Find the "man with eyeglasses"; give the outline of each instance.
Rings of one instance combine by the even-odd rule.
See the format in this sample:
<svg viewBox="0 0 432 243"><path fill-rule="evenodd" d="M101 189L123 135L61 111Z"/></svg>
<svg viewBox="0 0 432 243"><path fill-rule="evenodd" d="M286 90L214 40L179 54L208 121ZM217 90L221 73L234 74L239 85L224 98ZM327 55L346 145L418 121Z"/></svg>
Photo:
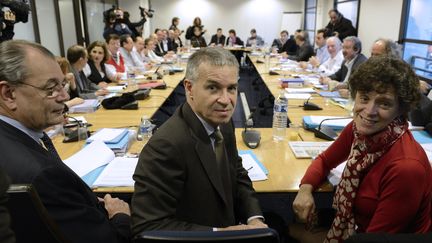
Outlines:
<svg viewBox="0 0 432 243"><path fill-rule="evenodd" d="M70 97L64 89L65 83L65 77L51 52L38 44L22 41L8 41L0 44L0 149L2 153L0 157L0 167L7 173L14 184L33 184L50 216L56 221L60 229L70 242L129 242L130 238L129 219L129 208L128 204L107 194L103 199L96 197L88 186L70 169L61 160L48 136L43 131L47 128L62 122L64 103Z"/></svg>

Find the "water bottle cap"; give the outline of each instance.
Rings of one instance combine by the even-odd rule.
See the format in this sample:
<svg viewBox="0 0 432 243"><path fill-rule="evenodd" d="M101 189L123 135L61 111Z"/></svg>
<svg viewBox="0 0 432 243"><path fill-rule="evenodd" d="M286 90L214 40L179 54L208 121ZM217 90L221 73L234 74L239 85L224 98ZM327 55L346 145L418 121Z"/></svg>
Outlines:
<svg viewBox="0 0 432 243"><path fill-rule="evenodd" d="M141 121L147 120L150 118L146 115L143 115L141 119Z"/></svg>

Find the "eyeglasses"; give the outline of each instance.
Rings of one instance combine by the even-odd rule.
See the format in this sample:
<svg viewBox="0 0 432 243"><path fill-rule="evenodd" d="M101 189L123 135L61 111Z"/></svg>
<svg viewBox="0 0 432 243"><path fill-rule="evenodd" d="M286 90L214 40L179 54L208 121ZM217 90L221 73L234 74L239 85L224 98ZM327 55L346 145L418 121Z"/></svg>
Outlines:
<svg viewBox="0 0 432 243"><path fill-rule="evenodd" d="M51 85L47 87L39 87L26 83L20 83L20 84L29 86L39 90L45 92L47 98L54 98L58 97L60 93L61 93L65 90L65 86L66 86L68 82L65 80L61 81L58 81Z"/></svg>

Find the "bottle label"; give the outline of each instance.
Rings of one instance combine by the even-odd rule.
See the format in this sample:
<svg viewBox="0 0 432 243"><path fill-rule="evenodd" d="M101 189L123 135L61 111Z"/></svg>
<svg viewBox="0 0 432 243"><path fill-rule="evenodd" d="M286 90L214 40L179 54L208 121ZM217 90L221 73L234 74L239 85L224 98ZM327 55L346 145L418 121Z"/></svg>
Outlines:
<svg viewBox="0 0 432 243"><path fill-rule="evenodd" d="M274 107L274 112L287 112L287 105L275 104Z"/></svg>

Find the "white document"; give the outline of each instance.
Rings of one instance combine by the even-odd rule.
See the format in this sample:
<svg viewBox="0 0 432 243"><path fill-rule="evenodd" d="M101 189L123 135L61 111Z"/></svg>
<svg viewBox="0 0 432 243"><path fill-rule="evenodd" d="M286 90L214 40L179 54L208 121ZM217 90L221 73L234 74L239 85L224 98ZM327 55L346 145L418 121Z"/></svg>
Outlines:
<svg viewBox="0 0 432 243"><path fill-rule="evenodd" d="M259 165L258 165L253 157L249 154L241 154L243 167L248 171L248 175L252 182L253 181L259 181L266 180L268 179L266 175Z"/></svg>
<svg viewBox="0 0 432 243"><path fill-rule="evenodd" d="M113 151L104 143L101 141L95 141L85 147L81 150L64 161L65 164L74 171L77 175L81 177L101 166L107 164L114 159L115 156Z"/></svg>
<svg viewBox="0 0 432 243"><path fill-rule="evenodd" d="M126 129L107 128L103 128L88 138L88 140L89 142L99 140L99 141L108 142L113 140L122 134L125 130Z"/></svg>
<svg viewBox="0 0 432 243"><path fill-rule="evenodd" d="M420 144L423 148L426 153L427 156L430 162L432 162L432 143L427 143L423 144Z"/></svg>
<svg viewBox="0 0 432 243"><path fill-rule="evenodd" d="M316 93L316 91L312 88L285 88L286 91L291 94L296 93Z"/></svg>
<svg viewBox="0 0 432 243"><path fill-rule="evenodd" d="M327 120L322 123L323 125L332 126L344 127L349 124L352 120L352 118L346 118L346 119L328 120ZM328 116L310 116L311 120L313 124L320 124L322 120L326 119L337 118L344 118L346 117Z"/></svg>
<svg viewBox="0 0 432 243"><path fill-rule="evenodd" d="M297 99L306 100L310 98L311 96L311 94L305 93L306 94L302 93L285 93L285 97L288 99Z"/></svg>
<svg viewBox="0 0 432 243"><path fill-rule="evenodd" d="M347 162L345 161L337 166L337 167L330 171L330 172L327 178L328 178L329 182L334 186L337 186L339 183L341 179L343 171L345 167Z"/></svg>
<svg viewBox="0 0 432 243"><path fill-rule="evenodd" d="M289 142L289 145L294 154L296 158L314 158L322 152L326 150L332 143L333 142L313 142L297 141L295 142Z"/></svg>
<svg viewBox="0 0 432 243"><path fill-rule="evenodd" d="M134 186L134 181L132 178L134 172L139 158L116 157L114 160L109 163L96 180L93 184L93 187L105 187L126 186Z"/></svg>
<svg viewBox="0 0 432 243"><path fill-rule="evenodd" d="M105 88L111 93L114 93L123 91L123 90L127 87L123 85L121 86L109 86Z"/></svg>

